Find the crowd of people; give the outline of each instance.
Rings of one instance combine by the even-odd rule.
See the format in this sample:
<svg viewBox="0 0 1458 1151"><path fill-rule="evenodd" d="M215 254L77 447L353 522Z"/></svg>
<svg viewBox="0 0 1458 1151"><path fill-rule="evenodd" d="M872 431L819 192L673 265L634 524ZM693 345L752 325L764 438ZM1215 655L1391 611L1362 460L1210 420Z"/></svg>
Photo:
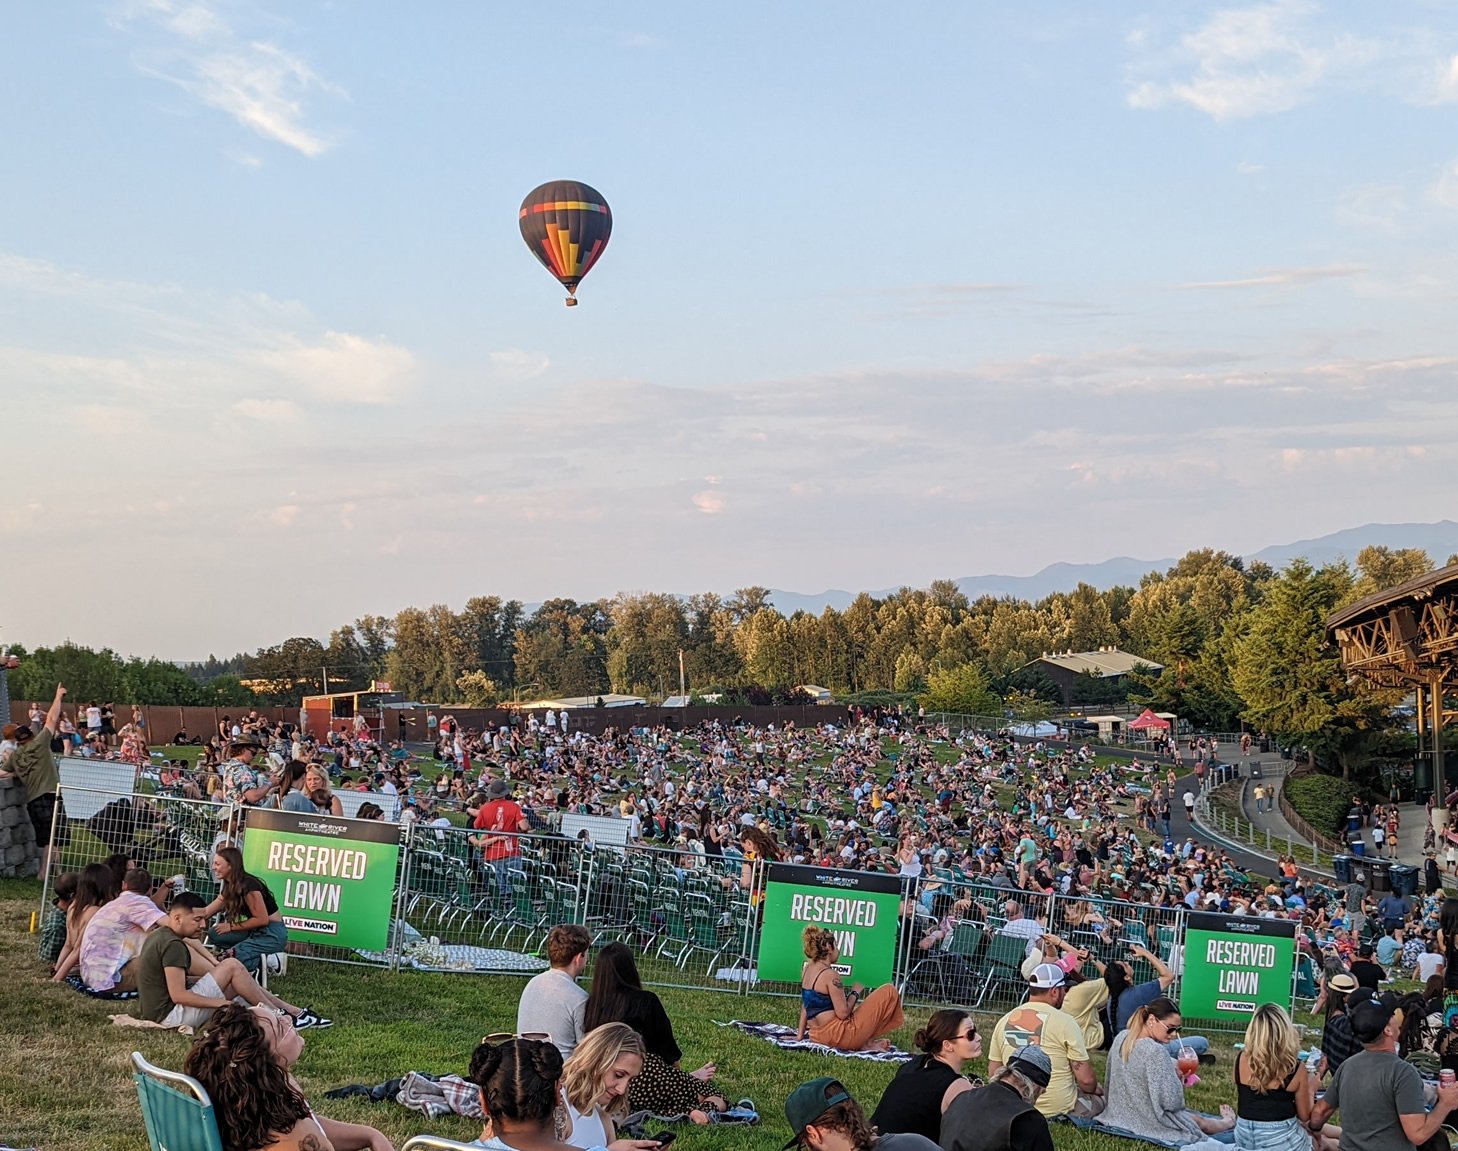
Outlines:
<svg viewBox="0 0 1458 1151"><path fill-rule="evenodd" d="M1089 749L1062 749L997 733L954 732L897 715L869 715L845 727L756 727L711 721L686 732L639 728L587 735L563 714L485 732L464 730L448 715L434 723L429 758L360 726L318 737L253 714L219 726L194 765L166 764L159 783L170 794L338 816L341 791L360 788L399 801L402 821L467 819L483 878L508 891L520 874L518 836L551 830L564 812L624 819L627 844L670 848L680 870L708 873L758 911L766 860L894 873L905 882L901 937L915 979L938 975L954 1002L984 972L991 946L1013 942L1026 995L985 1033L986 1083L967 1078L985 1055L976 1018L958 1007L934 1012L869 1118L836 1080L813 1080L791 1095L785 1114L801 1148L915 1151L924 1139L951 1151L1051 1147L1048 1120L1064 1118L1178 1146L1230 1141L1251 1151L1321 1150L1390 1151L1395 1145L1363 1136L1380 1112L1413 1137L1458 1104L1458 1090L1440 1086L1413 1120L1410 1068L1422 1093L1422 1056L1458 1067L1447 1038L1458 1013L1458 975L1448 956L1458 935L1458 900L1444 905L1430 874L1426 897L1321 888L1292 864L1262 887L1217 847L1172 834L1172 809L1183 802L1170 760L1098 761ZM332 1123L312 1112L290 1073L306 1031L331 1021L265 990L256 975L289 941L272 891L247 871L236 842L219 840L211 858L218 894L211 900L119 857L58 876L43 936L54 979L74 978L95 994L136 992L141 1019L200 1030L187 1066L213 1093L248 1115L226 1142L249 1149L314 1131L337 1148L388 1146L376 1130ZM469 1063L489 1123L480 1144L501 1151L567 1147L654 1151L654 1140L617 1136L617 1121L644 1113L705 1123L757 1109L724 1083L712 1058L687 1071L670 1014L640 977L633 948L621 940L596 948L583 925L559 924L545 939L549 966L523 989L515 1036L482 1043ZM1317 963L1324 1025L1319 1063L1307 1065L1292 1021L1274 1004L1257 1011L1231 1073L1235 1105L1211 1116L1186 1108L1181 1057L1213 1060L1206 1038L1186 1035L1170 990L1182 961L1153 939L1160 910L1180 907L1295 920L1301 949ZM832 1050L882 1050L905 1023L900 990L843 984L835 935L813 924L805 929L798 1034ZM49 851L66 843L53 750L62 739L63 687L49 710L16 729L4 768L22 780L39 841ZM1420 977L1425 993L1397 1003L1380 990L1392 975ZM1360 1100L1362 1115L1335 1128L1325 1121L1339 1099ZM1202 767L1219 753L1213 742L1189 750ZM1374 1080L1391 1089L1386 1111L1370 1099ZM1102 1082L1091 1055L1107 1051Z"/></svg>

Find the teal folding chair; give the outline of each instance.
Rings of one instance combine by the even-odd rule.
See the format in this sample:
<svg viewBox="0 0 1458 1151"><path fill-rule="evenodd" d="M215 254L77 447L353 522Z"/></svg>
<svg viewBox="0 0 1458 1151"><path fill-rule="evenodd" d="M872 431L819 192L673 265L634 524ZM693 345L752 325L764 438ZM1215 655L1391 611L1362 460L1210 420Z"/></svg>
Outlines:
<svg viewBox="0 0 1458 1151"><path fill-rule="evenodd" d="M206 1091L198 1081L186 1075L157 1067L149 1063L140 1053L134 1051L131 1056L136 1084L151 1151L224 1151L211 1101Z"/></svg>
<svg viewBox="0 0 1458 1151"><path fill-rule="evenodd" d="M474 1151L472 1145L428 1134L420 1134L412 1137L401 1147L400 1151Z"/></svg>

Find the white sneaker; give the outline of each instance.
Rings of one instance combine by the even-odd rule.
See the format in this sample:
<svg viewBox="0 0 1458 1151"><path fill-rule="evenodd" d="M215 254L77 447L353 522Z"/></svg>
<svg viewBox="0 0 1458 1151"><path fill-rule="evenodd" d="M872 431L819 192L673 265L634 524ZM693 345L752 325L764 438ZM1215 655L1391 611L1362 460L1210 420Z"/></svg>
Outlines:
<svg viewBox="0 0 1458 1151"><path fill-rule="evenodd" d="M283 953L267 953L263 959L270 974L286 975L287 967L287 955Z"/></svg>

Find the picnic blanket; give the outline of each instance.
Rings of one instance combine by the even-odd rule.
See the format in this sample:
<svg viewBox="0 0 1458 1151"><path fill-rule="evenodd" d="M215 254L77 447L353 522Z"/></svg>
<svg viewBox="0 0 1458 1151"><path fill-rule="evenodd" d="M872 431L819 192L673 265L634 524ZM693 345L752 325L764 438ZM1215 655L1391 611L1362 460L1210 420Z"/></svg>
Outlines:
<svg viewBox="0 0 1458 1151"><path fill-rule="evenodd" d="M513 951L460 944L436 944L409 945L402 950L400 961L402 965L423 971L462 971L482 973L532 974L548 969L549 962L536 956ZM357 954L373 962L384 963L389 961L388 953L359 950Z"/></svg>
<svg viewBox="0 0 1458 1151"><path fill-rule="evenodd" d="M486 1117L480 1106L480 1089L472 1082L454 1074L438 1075L411 1070L401 1078L372 1086L355 1084L325 1092L325 1098L365 1097L375 1102L391 1099L403 1106L434 1119L453 1114L484 1121ZM753 1125L759 1122L758 1112L750 1100L743 1099L724 1113L710 1113L711 1122ZM621 1135L651 1119L662 1122L686 1121L688 1115L659 1115L646 1112L637 1112L620 1120L618 1126ZM648 1138L646 1134L628 1137Z"/></svg>
<svg viewBox="0 0 1458 1151"><path fill-rule="evenodd" d="M139 996L137 991L120 991L112 990L100 991L91 989L82 981L78 972L73 971L62 982L73 989L93 998L112 1001L123 1001L135 999Z"/></svg>
<svg viewBox="0 0 1458 1151"><path fill-rule="evenodd" d="M1162 1140L1142 1135L1127 1129L1102 1123L1097 1117L1090 1118L1067 1115L1052 1116L1052 1121L1068 1123L1081 1130L1090 1131L1165 1148L1175 1149L1204 1148L1209 1146L1209 1151L1216 1151L1216 1148L1229 1145L1210 1137L1192 1142L1182 1143Z"/></svg>
<svg viewBox="0 0 1458 1151"><path fill-rule="evenodd" d="M894 1047L884 1052L862 1051L847 1052L808 1040L796 1039L796 1029L775 1023L733 1020L728 1022L713 1021L719 1026L735 1028L745 1033L765 1040L782 1049L809 1051L822 1054L889 1063L902 1063L911 1059L913 1054Z"/></svg>

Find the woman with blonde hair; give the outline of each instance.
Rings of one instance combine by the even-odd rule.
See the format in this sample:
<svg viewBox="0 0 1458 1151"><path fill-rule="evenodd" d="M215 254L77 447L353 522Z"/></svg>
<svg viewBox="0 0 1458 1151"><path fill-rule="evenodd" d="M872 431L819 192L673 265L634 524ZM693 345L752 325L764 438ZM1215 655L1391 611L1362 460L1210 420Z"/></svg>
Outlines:
<svg viewBox="0 0 1458 1151"><path fill-rule="evenodd" d="M564 1065L561 1083L568 1123L562 1139L575 1147L586 1148L604 1146L613 1151L652 1151L658 1144L647 1140L617 1139L615 1121L628 1113L628 1087L642 1071L646 1052L643 1040L633 1028L624 1023L605 1023L589 1032L577 1045Z"/></svg>
<svg viewBox="0 0 1458 1151"><path fill-rule="evenodd" d="M1106 1106L1095 1122L1145 1139L1183 1147L1213 1138L1225 1143L1236 1121L1235 1111L1223 1104L1219 1118L1204 1115L1185 1106L1184 1087L1166 1046L1179 1035L1183 1024L1177 1006L1167 998L1159 997L1133 1011L1126 1029L1115 1037L1108 1057L1106 1073Z"/></svg>
<svg viewBox="0 0 1458 1151"><path fill-rule="evenodd" d="M807 961L802 970L802 1008L797 1033L799 1040L809 1036L811 1041L843 1051L885 1051L891 1046L885 1037L902 1026L904 1019L901 996L892 983L884 985L867 995L858 983L847 992L833 966L839 957L835 936L828 929L809 923L802 933L803 949Z"/></svg>
<svg viewBox="0 0 1458 1151"><path fill-rule="evenodd" d="M1316 1082L1300 1058L1300 1038L1286 1010L1269 1002L1258 1007L1246 1031L1243 1050L1237 1054L1234 1073L1237 1087L1236 1145L1246 1151L1309 1151L1313 1137L1307 1126L1315 1100ZM1327 1125L1319 1135L1320 1151L1336 1151L1341 1129Z"/></svg>
<svg viewBox="0 0 1458 1151"><path fill-rule="evenodd" d="M317 813L342 817L342 802L332 790L327 769L319 762L308 762L304 779L304 791L314 806Z"/></svg>

